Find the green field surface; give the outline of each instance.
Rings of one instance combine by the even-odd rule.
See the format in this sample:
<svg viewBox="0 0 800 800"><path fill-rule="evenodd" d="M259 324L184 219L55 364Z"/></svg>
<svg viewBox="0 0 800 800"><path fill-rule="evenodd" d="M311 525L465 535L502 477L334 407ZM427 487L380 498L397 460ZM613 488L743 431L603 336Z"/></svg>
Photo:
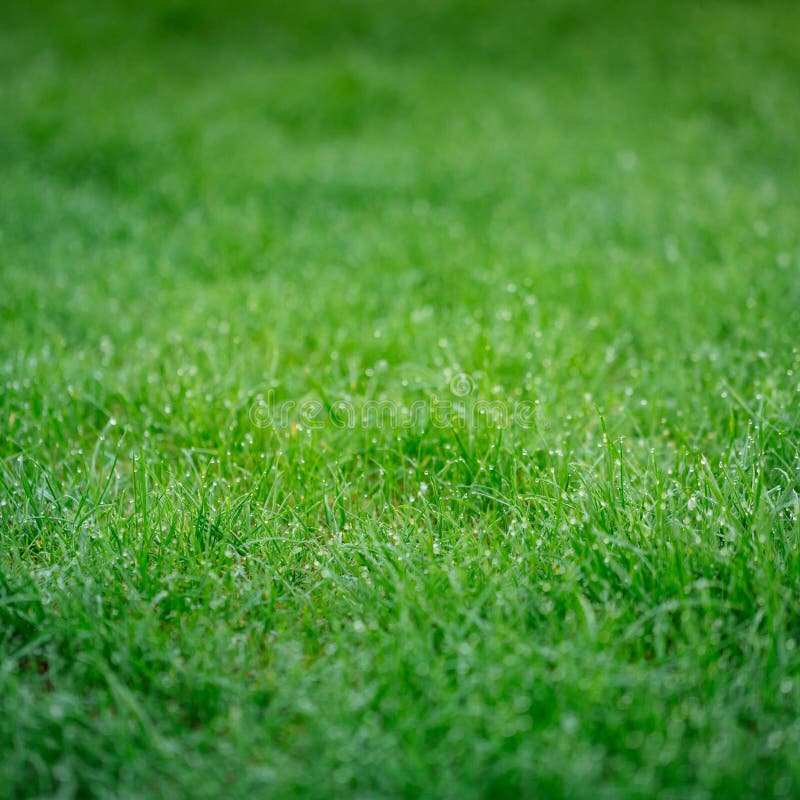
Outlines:
<svg viewBox="0 0 800 800"><path fill-rule="evenodd" d="M501 2L497 0L297 0L293 2L7 2L0 9L0 798L523 798L708 800L800 796L800 5L796 2Z"/></svg>

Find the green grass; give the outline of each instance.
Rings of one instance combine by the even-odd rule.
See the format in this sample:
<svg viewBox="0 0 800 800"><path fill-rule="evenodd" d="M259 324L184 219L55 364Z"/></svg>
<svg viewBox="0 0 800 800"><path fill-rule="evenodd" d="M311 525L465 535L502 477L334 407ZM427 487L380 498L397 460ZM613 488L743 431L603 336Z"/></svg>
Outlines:
<svg viewBox="0 0 800 800"><path fill-rule="evenodd" d="M800 6L790 2L641 3L321 0L314 3L6 3L0 35L0 794L9 797L707 798L800 796ZM530 426L477 414L467 422L342 425L341 411L378 401L397 409L456 402L535 409ZM258 409L285 401L319 402L332 413L265 427Z"/></svg>

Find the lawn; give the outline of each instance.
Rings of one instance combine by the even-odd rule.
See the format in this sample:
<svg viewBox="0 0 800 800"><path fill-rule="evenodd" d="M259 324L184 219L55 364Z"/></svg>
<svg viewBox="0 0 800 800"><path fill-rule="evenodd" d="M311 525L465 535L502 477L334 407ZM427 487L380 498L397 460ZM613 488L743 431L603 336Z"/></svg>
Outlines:
<svg viewBox="0 0 800 800"><path fill-rule="evenodd" d="M0 29L0 796L11 798L743 798L800 797L800 5L793 2L497 2L493 0L298 0L294 2L34 2L3 5Z"/></svg>

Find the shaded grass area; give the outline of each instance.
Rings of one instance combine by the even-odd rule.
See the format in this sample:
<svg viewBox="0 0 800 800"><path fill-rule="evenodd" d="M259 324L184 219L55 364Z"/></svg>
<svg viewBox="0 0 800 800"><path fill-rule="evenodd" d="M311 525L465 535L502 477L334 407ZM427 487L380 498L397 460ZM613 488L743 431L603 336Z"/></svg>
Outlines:
<svg viewBox="0 0 800 800"><path fill-rule="evenodd" d="M10 796L652 797L793 796L799 792L800 324L799 10L792 3L464 3L171 4L34 4L5 10L0 42L0 774L0 793ZM533 405L533 425L499 425L495 419L345 427L335 421L264 428L252 411L261 401L316 399L325 405L391 403L396 410L449 398L463 375L472 391L458 401Z"/></svg>

